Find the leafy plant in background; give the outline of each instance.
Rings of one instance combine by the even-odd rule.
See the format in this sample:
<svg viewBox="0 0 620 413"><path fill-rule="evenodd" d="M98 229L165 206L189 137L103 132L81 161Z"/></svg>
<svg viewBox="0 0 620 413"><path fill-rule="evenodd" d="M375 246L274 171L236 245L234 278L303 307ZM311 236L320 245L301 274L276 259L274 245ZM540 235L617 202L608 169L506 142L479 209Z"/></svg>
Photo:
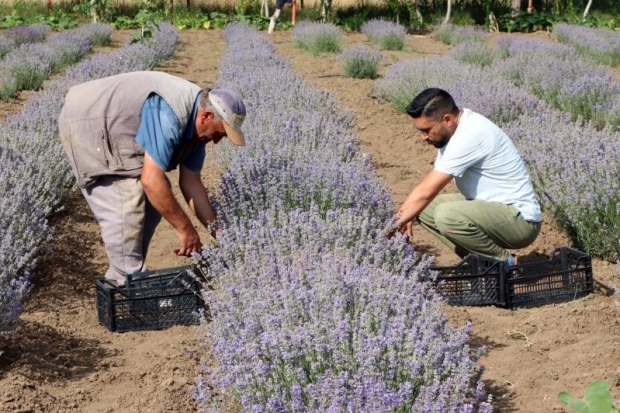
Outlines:
<svg viewBox="0 0 620 413"><path fill-rule="evenodd" d="M357 45L345 49L338 57L338 61L348 77L374 79L378 76L378 67L381 62L385 60L385 56L379 51L371 47L363 45Z"/></svg>
<svg viewBox="0 0 620 413"><path fill-rule="evenodd" d="M576 399L567 392L563 391L558 396L559 400L565 404L569 405L576 413L618 413L618 410L614 406L613 398L609 390L609 384L607 381L599 380L590 384L587 389L583 399Z"/></svg>
<svg viewBox="0 0 620 413"><path fill-rule="evenodd" d="M333 19L334 24L341 26L345 31L350 32L355 32L360 31L362 26L368 19L370 12L370 8L361 8L359 13L355 13L351 16L341 17L337 14Z"/></svg>
<svg viewBox="0 0 620 413"><path fill-rule="evenodd" d="M527 33L551 28L556 22L560 21L560 16L551 13L541 12L536 12L530 13L523 12L516 14L506 14L498 16L498 24L501 31L514 32L523 32Z"/></svg>

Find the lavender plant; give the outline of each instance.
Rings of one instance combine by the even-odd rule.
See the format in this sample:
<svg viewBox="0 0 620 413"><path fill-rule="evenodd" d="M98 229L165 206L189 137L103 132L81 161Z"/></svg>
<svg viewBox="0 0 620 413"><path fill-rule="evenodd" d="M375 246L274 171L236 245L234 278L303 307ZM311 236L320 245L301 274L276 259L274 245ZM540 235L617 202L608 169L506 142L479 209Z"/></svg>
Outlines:
<svg viewBox="0 0 620 413"><path fill-rule="evenodd" d="M609 129L598 130L593 125L586 123L582 125L571 122L570 116L555 110L549 109L543 112L533 113L523 116L519 119L504 126L504 130L513 138L532 173L533 180L543 206L552 213L554 217L572 236L577 246L593 255L616 260L620 257L620 244L617 237L620 232L620 134Z"/></svg>
<svg viewBox="0 0 620 413"><path fill-rule="evenodd" d="M381 62L385 61L385 56L377 50L371 47L360 45L345 48L339 56L338 61L347 76L355 78L362 78L375 79L378 75L378 67Z"/></svg>
<svg viewBox="0 0 620 413"><path fill-rule="evenodd" d="M10 50L23 44L41 42L45 40L47 35L51 30L49 26L44 24L34 24L32 25L28 25L18 26L7 30L0 34L0 58L4 57Z"/></svg>
<svg viewBox="0 0 620 413"><path fill-rule="evenodd" d="M26 102L17 113L8 115L0 127L0 162L3 166L0 181L0 336L10 334L21 311L21 304L29 289L29 274L36 265L38 257L45 253L44 247L50 236L47 217L60 207L63 191L73 184L73 176L57 136L56 120L69 87L85 81L129 71L146 70L172 54L180 38L174 27L163 22L150 43L132 44L110 53L98 53L77 65L69 67L64 74L49 82L45 89ZM83 28L85 38L89 28L98 33L100 27L88 25Z"/></svg>
<svg viewBox="0 0 620 413"><path fill-rule="evenodd" d="M217 279L215 290L207 294L213 319L208 329L208 356L217 358L217 365L204 365L206 375L197 380L194 394L207 411L218 411L226 405L237 405L244 411L369 411L378 412L409 411L432 412L490 411L481 387L469 388L478 353L467 347L468 326L458 330L449 326L440 310L441 300L429 283L419 281L426 265L402 239L383 241L377 232L376 221L371 210L356 209L331 214L327 220L317 211L283 213L278 206L259 213L249 231L243 226L230 226L224 231L218 249L209 249L204 255L208 274Z"/></svg>
<svg viewBox="0 0 620 413"><path fill-rule="evenodd" d="M0 99L7 100L13 97L21 90L34 90L39 88L50 75L66 65L74 63L85 56L91 49L93 45L92 39L96 39L100 44L106 36L109 42L112 31L111 26L100 23L82 26L74 30L62 32L52 37L46 43L26 43L8 53L3 61L3 66L0 70Z"/></svg>
<svg viewBox="0 0 620 413"><path fill-rule="evenodd" d="M361 31L366 34L370 41L379 45L383 50L403 50L405 46L406 32L405 28L400 24L380 19L371 19L364 23L361 28Z"/></svg>
<svg viewBox="0 0 620 413"><path fill-rule="evenodd" d="M573 122L579 117L591 121L599 129L606 125L610 125L615 128L620 124L620 83L608 69L597 66L590 60L586 59L571 46L554 43L538 39L516 39L504 38L499 41L500 45L505 51L506 59L495 65L496 71L519 87L523 87L555 107L571 114Z"/></svg>
<svg viewBox="0 0 620 413"><path fill-rule="evenodd" d="M471 40L464 40L457 45L447 54L451 57L459 61L484 67L492 64L496 57L496 52L489 46L487 42L483 42Z"/></svg>
<svg viewBox="0 0 620 413"><path fill-rule="evenodd" d="M428 87L440 87L449 91L454 97L460 106L469 108L483 114L495 122L501 124L517 119L524 113L543 110L547 105L526 91L515 86L495 74L493 68L489 67L485 68L473 65L464 65L460 62L449 57L433 57L426 59L406 60L393 64L383 78L376 80L373 91L374 95L389 102L400 112L405 112L406 107L417 94Z"/></svg>
<svg viewBox="0 0 620 413"><path fill-rule="evenodd" d="M487 42L489 37L489 33L479 28L468 26L459 26L452 24L443 24L436 30L435 34L442 43L449 45L456 45L466 41L483 42Z"/></svg>
<svg viewBox="0 0 620 413"><path fill-rule="evenodd" d="M246 135L252 137L244 151L215 153L224 158L227 170L219 193L214 196L214 205L223 221L216 248L207 247L196 262L214 283L207 294L212 320L199 339L204 346L203 373L196 381L193 394L203 411L353 411L490 412L475 366L480 353L467 347L468 327L457 329L450 326L441 312L441 298L427 280L432 257L421 257L399 236L385 241L382 230L393 218L393 204L366 157L358 152L351 116L340 108L328 94L306 85L282 59L273 56L273 46L255 31L239 24L228 26L224 34L229 46L222 61L221 77L216 84L239 89L248 107ZM286 107L287 117L281 117L281 107Z"/></svg>
<svg viewBox="0 0 620 413"><path fill-rule="evenodd" d="M558 22L553 27L554 34L558 41L574 46L580 53L591 58L599 63L612 66L616 66L620 65L620 34L616 31L606 29L589 27Z"/></svg>
<svg viewBox="0 0 620 413"><path fill-rule="evenodd" d="M330 23L317 23L304 20L295 26L293 33L293 44L297 47L309 51L314 54L335 53L340 52L340 45L343 39L342 29Z"/></svg>

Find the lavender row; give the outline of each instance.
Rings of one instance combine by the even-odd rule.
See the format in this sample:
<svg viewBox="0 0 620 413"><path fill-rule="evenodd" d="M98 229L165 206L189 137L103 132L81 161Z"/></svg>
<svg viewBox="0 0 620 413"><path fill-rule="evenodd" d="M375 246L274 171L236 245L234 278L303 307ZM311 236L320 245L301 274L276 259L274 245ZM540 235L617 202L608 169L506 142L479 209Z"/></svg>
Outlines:
<svg viewBox="0 0 620 413"><path fill-rule="evenodd" d="M249 231L244 222L229 226L219 241L219 248L204 252L209 265L205 271L219 280L214 291L207 294L213 319L204 332L209 337L204 372L197 381L193 394L206 411L244 411L265 412L282 411L315 412L368 411L379 413L399 411L434 412L491 411L483 402L479 411L476 406L484 399L483 387L469 388L478 355L466 344L469 328L453 329L441 313L441 299L420 276L427 272L428 261L421 260L401 238L383 242L376 228L382 223L369 208L331 211L325 216L317 209L282 214L281 208L273 207L255 217Z"/></svg>
<svg viewBox="0 0 620 413"><path fill-rule="evenodd" d="M620 32L608 29L594 28L579 25L575 25L559 22L554 25L553 30L558 41L574 46L580 53L590 57L599 63L612 66L616 66L620 65Z"/></svg>
<svg viewBox="0 0 620 413"><path fill-rule="evenodd" d="M569 116L556 110L550 109L542 112L525 115L519 119L503 126L505 130L515 141L532 174L533 180L543 204L574 239L578 246L593 255L616 261L620 258L620 132L608 128L599 130L591 124L580 125L572 122Z"/></svg>
<svg viewBox="0 0 620 413"><path fill-rule="evenodd" d="M64 189L70 187L74 181L57 134L57 120L65 95L71 86L85 81L130 71L148 70L172 54L179 40L178 33L172 25L161 23L159 31L155 32L153 42L129 44L111 53L99 53L76 65L69 67L65 73L52 81L40 92L27 101L19 112L7 116L6 121L0 124L0 160L3 166L0 182L0 274L0 336L10 332L21 309L21 304L28 291L28 275L36 263L36 258L45 253L44 244L49 240L50 232L46 219L49 214L59 209Z"/></svg>
<svg viewBox="0 0 620 413"><path fill-rule="evenodd" d="M4 57L11 50L23 44L41 42L45 40L51 29L48 25L42 24L35 24L29 25L18 26L7 30L0 33L0 59Z"/></svg>
<svg viewBox="0 0 620 413"><path fill-rule="evenodd" d="M588 53L582 51L586 46L580 48L541 39L522 39L510 37L505 37L498 40L496 48L488 42L473 38L466 38L458 42L447 55L459 61L483 67L491 67L493 75L499 74L516 86L524 88L539 98L544 100L556 108L571 114L573 122L580 118L590 121L599 129L606 125L610 125L615 129L620 128L620 83L608 68L596 66ZM617 33L605 34L604 30L586 29L594 32L583 42L594 43L596 38L603 39L604 44L611 43L609 36L613 37ZM560 25L558 31L562 32L564 26ZM574 29L574 33L577 38L578 29ZM613 48L613 44L608 47Z"/></svg>
<svg viewBox="0 0 620 413"><path fill-rule="evenodd" d="M233 24L224 31L229 46L222 61L219 85L233 88L241 92L249 110L245 128L249 146L243 151L217 150L226 169L220 193L214 198L218 213L225 221L218 237L218 249L206 248L197 263L214 282L212 292L207 293L212 319L198 338L204 346L203 374L197 379L193 394L203 411L308 412L373 411L466 412L489 411L478 376L474 373L479 354L467 346L468 328L452 328L440 310L441 298L425 279L431 276L429 267L432 257L421 257L400 236L388 241L381 235L393 216L393 207L388 193L367 159L359 150L352 117L326 93L304 83L276 53L272 43L244 24Z"/></svg>
<svg viewBox="0 0 620 413"><path fill-rule="evenodd" d="M374 95L391 103L397 111L404 112L406 107L419 92L429 87L440 87L448 90L460 104L478 111L497 123L501 124L517 119L525 113L538 112L544 109L548 106L526 90L512 85L504 79L497 76L492 68L473 65L464 65L449 56L439 56L426 59L405 60L393 64L384 77L375 81L373 91Z"/></svg>
<svg viewBox="0 0 620 413"><path fill-rule="evenodd" d="M56 73L63 67L75 63L84 57L95 46L105 44L110 42L112 31L111 26L99 22L82 26L76 29L62 32L50 37L45 43L25 43L6 54L0 72L0 99L7 100L15 96L22 90L35 90L41 87L43 83L52 73Z"/></svg>
<svg viewBox="0 0 620 413"><path fill-rule="evenodd" d="M570 114L574 122L578 117L592 122L599 129L609 124L614 130L620 128L620 83L609 69L598 65L577 51L574 47L538 39L519 39L507 37L499 40L498 43L505 58L494 65L495 70L515 85L526 89L540 98L548 102L554 107Z"/></svg>

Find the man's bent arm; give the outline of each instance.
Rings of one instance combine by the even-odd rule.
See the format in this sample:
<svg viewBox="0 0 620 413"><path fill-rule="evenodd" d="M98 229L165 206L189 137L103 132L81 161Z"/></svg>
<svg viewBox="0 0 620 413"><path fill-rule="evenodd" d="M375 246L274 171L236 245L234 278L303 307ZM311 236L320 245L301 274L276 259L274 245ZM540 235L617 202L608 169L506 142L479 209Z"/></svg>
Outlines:
<svg viewBox="0 0 620 413"><path fill-rule="evenodd" d="M181 165L180 168L179 185L185 199L190 208L202 224L207 227L216 223L216 214L212 207L206 190L202 182L200 174L196 173ZM211 235L215 235L213 231Z"/></svg>
<svg viewBox="0 0 620 413"><path fill-rule="evenodd" d="M426 174L422 180L412 191L399 209L397 225L401 227L416 218L445 186L452 180L453 176L436 170L432 170Z"/></svg>
<svg viewBox="0 0 620 413"><path fill-rule="evenodd" d="M199 252L202 246L199 236L190 219L185 213L174 196L168 180L165 175L165 173L147 153L145 156L141 179L146 195L153 206L177 231L180 248L178 252L179 255L188 255L192 252Z"/></svg>

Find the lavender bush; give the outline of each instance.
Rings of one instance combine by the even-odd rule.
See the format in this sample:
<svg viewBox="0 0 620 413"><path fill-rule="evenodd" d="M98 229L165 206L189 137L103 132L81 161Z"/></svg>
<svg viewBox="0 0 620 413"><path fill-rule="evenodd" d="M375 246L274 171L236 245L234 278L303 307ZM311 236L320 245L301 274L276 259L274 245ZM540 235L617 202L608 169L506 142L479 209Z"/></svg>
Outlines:
<svg viewBox="0 0 620 413"><path fill-rule="evenodd" d="M382 49L389 50L403 50L405 46L406 31L404 27L400 24L380 19L371 19L364 23L361 28L361 31L366 34L370 41L379 45Z"/></svg>
<svg viewBox="0 0 620 413"><path fill-rule="evenodd" d="M542 204L571 235L578 247L596 256L615 260L620 258L620 160L620 133L609 129L599 130L590 124L581 125L571 122L570 116L555 110L549 109L543 112L532 112L504 126L505 131L513 138L530 170Z"/></svg>
<svg viewBox="0 0 620 413"><path fill-rule="evenodd" d="M620 32L606 29L596 28L591 28L579 25L573 25L561 22L557 22L553 27L554 34L558 41L574 46L582 54L590 57L599 63L612 66L616 66L620 65Z"/></svg>
<svg viewBox="0 0 620 413"><path fill-rule="evenodd" d="M384 55L377 50L371 47L361 45L348 47L339 56L338 61L347 76L355 78L362 78L375 79L378 75L378 67L380 63L386 60Z"/></svg>
<svg viewBox="0 0 620 413"><path fill-rule="evenodd" d="M160 23L160 30L155 32L152 42L132 44L110 53L99 53L77 65L69 67L66 72L49 83L46 88L25 103L18 113L7 115L5 122L0 124L0 161L3 166L0 182L0 278L0 336L10 333L21 310L21 305L29 287L29 274L36 265L38 257L45 253L44 246L51 234L46 218L60 207L63 191L72 185L74 180L57 135L57 120L65 95L70 87L82 82L129 71L147 70L171 55L179 39L176 29L169 24ZM98 26L87 25L82 29L86 38L89 28L99 33Z"/></svg>
<svg viewBox="0 0 620 413"><path fill-rule="evenodd" d="M598 130L607 124L615 129L620 126L620 83L608 69L597 66L590 60L586 59L571 46L559 44L538 39L523 39L503 38L498 42L504 50L505 59L493 67L516 86L525 88L535 95L561 110L570 113L573 121L580 117L593 123Z"/></svg>
<svg viewBox="0 0 620 413"><path fill-rule="evenodd" d="M297 47L309 51L314 54L332 53L336 53L340 51L340 45L343 39L342 29L330 23L317 23L304 20L295 26L293 33L293 44Z"/></svg>
<svg viewBox="0 0 620 413"><path fill-rule="evenodd" d="M483 42L471 40L464 40L457 45L447 54L451 57L459 61L484 67L489 66L493 63L496 57L496 52L489 46L487 42Z"/></svg>
<svg viewBox="0 0 620 413"><path fill-rule="evenodd" d="M209 392L198 380L195 394L208 397L204 402L215 412L234 401L244 411L360 411L389 412L398 411L441 412L470 411L485 398L481 388L471 390L471 403L465 402L462 389L469 388L478 355L467 346L468 327L457 330L449 326L441 312L441 300L428 283L418 281L420 266L411 250L400 256L396 251L405 244L400 239L387 244L372 230L372 217L360 217L360 209L331 215L327 221L318 211L302 212L295 211L283 217L279 208L271 208L256 218L252 232L242 226L228 228L219 249L208 251L209 274L217 278L216 289L208 294L213 321L209 327L211 356L217 357L217 366L205 365L207 377L211 378L216 390ZM483 403L481 411L489 411L490 407ZM221 256L231 251L236 253L232 256Z"/></svg>
<svg viewBox="0 0 620 413"><path fill-rule="evenodd" d="M30 25L18 26L7 30L0 34L0 59L6 55L10 50L23 44L39 42L44 41L51 30L49 26L44 24L34 24Z"/></svg>
<svg viewBox="0 0 620 413"><path fill-rule="evenodd" d="M459 26L452 24L443 24L436 30L435 34L442 43L449 45L456 45L466 41L482 42L483 43L488 41L489 33L479 28L470 26Z"/></svg>
<svg viewBox="0 0 620 413"><path fill-rule="evenodd" d="M203 372L192 391L203 411L306 412L345 411L373 411L460 412L491 411L474 367L480 354L467 347L468 327L457 329L450 327L441 311L441 298L425 279L433 277L428 268L432 257L420 257L401 236L385 241L382 230L393 220L393 207L388 193L365 156L358 152L350 114L345 112L325 93L309 86L291 71L288 63L275 56L272 44L242 23L228 26L224 35L229 44L221 66L220 86L232 87L241 92L249 110L246 122L247 148L233 152L218 146L216 154L227 168L220 192L214 196L214 204L223 222L216 249L207 247L196 261L214 284L207 294L212 320L207 327L205 318L199 341L204 345ZM288 116L280 116L284 106Z"/></svg>
<svg viewBox="0 0 620 413"><path fill-rule="evenodd" d="M375 81L373 95L390 102L398 112L405 112L406 107L417 94L429 87L440 87L449 91L460 105L471 109L483 114L495 122L501 124L518 118L524 113L543 110L547 105L526 91L512 85L504 79L497 76L492 68L464 64L450 57L434 57L426 59L406 60L398 62L392 65L384 77Z"/></svg>
<svg viewBox="0 0 620 413"><path fill-rule="evenodd" d="M26 43L8 53L3 61L3 66L0 70L0 99L7 100L13 97L21 90L31 90L38 89L51 74L58 71L63 67L78 61L86 55L93 47L93 38L99 44L105 43L105 39L109 40L113 29L108 25L100 23L82 26L73 30L62 32L52 37L46 43Z"/></svg>

